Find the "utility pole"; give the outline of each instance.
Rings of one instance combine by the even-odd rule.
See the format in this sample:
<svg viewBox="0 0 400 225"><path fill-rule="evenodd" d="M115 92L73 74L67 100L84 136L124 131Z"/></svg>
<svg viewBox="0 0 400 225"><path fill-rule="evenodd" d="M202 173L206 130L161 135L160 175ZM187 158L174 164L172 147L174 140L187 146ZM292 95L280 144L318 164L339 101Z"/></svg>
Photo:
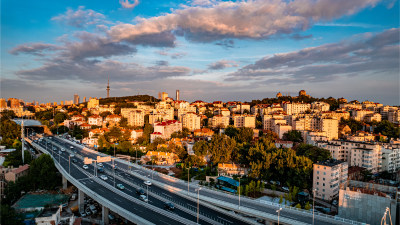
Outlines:
<svg viewBox="0 0 400 225"><path fill-rule="evenodd" d="M21 134L22 150L22 159L24 165L24 121L22 117L21 128Z"/></svg>

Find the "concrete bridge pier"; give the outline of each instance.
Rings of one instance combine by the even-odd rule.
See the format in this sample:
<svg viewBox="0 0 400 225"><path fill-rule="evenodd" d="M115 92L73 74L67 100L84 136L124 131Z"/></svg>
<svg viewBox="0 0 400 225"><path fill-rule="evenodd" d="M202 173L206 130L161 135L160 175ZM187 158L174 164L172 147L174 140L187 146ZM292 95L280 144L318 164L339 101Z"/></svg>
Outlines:
<svg viewBox="0 0 400 225"><path fill-rule="evenodd" d="M84 210L84 192L80 190L78 190L78 200L79 212L83 212Z"/></svg>
<svg viewBox="0 0 400 225"><path fill-rule="evenodd" d="M109 216L108 218L109 214L109 209L104 206L102 206L102 224L104 225L108 225L109 223Z"/></svg>
<svg viewBox="0 0 400 225"><path fill-rule="evenodd" d="M62 175L62 180L63 188L64 190L68 188L67 183L68 185L68 180L63 176Z"/></svg>

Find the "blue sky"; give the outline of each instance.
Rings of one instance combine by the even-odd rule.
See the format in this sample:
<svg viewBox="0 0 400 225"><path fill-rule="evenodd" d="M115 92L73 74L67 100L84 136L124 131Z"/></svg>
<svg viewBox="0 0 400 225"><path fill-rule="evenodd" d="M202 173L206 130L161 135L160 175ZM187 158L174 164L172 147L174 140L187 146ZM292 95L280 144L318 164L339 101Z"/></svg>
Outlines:
<svg viewBox="0 0 400 225"><path fill-rule="evenodd" d="M278 91L295 95L302 89L316 97L344 97L348 99L368 100L399 106L399 1L383 0L291 0L228 1L206 0L182 1L117 0L99 1L66 0L52 1L16 1L6 0L1 2L1 98L15 97L30 101L35 100L41 102L71 100L74 93L88 97L105 97L106 76L110 76L111 96L125 96L139 94L157 95L158 91L166 91L173 97L176 89L181 90L181 98L191 101L199 99L207 101L220 100L224 101L235 100L247 101L275 96Z"/></svg>

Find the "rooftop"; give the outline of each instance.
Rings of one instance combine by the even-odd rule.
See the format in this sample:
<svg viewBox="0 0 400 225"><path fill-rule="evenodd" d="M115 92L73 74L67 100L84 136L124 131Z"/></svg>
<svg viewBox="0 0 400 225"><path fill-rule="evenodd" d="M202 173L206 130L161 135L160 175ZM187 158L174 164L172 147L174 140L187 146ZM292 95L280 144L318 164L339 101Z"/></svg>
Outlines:
<svg viewBox="0 0 400 225"><path fill-rule="evenodd" d="M338 165L345 162L342 162L344 161L333 159L328 159L328 160L321 162L314 163L317 165L320 165L332 167Z"/></svg>

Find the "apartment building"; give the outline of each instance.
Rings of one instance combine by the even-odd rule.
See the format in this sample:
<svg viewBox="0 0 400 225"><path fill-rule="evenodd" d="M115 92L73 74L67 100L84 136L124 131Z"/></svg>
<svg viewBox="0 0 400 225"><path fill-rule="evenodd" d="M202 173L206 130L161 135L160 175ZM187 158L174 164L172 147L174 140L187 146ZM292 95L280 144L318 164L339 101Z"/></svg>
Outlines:
<svg viewBox="0 0 400 225"><path fill-rule="evenodd" d="M88 109L95 108L98 106L99 106L99 100L95 98L91 98L88 103L87 106Z"/></svg>
<svg viewBox="0 0 400 225"><path fill-rule="evenodd" d="M283 104L283 108L285 112L289 115L297 114L306 112L308 110L312 107L311 106L310 104L296 103L284 102Z"/></svg>
<svg viewBox="0 0 400 225"><path fill-rule="evenodd" d="M331 118L321 118L319 122L319 130L326 132L326 137L327 135L328 140L337 139L338 139L338 130L339 122L337 119Z"/></svg>
<svg viewBox="0 0 400 225"><path fill-rule="evenodd" d="M89 125L102 126L103 120L103 118L101 116L97 115L93 115L89 117L88 118L88 123Z"/></svg>
<svg viewBox="0 0 400 225"><path fill-rule="evenodd" d="M137 126L141 127L144 126L144 120L145 114L143 110L139 109L134 109L136 110L131 110L129 113L128 120L128 124L131 126Z"/></svg>
<svg viewBox="0 0 400 225"><path fill-rule="evenodd" d="M11 182L16 182L19 178L28 174L29 165L28 164L24 164L26 165L20 166L17 168L13 169L10 171L4 174L4 177L7 182L13 181Z"/></svg>
<svg viewBox="0 0 400 225"><path fill-rule="evenodd" d="M218 127L225 128L229 125L229 117L227 117L220 115L216 115L211 118L208 119L208 125L213 128L214 128Z"/></svg>
<svg viewBox="0 0 400 225"><path fill-rule="evenodd" d="M175 132L182 131L182 123L178 121L174 120L166 120L168 121L160 122L156 122L154 125L154 133L150 135L151 142L152 141L157 137L164 138L162 139L167 139L171 138L171 134Z"/></svg>
<svg viewBox="0 0 400 225"><path fill-rule="evenodd" d="M234 126L238 128L245 127L251 128L255 128L256 126L256 117L251 115L243 115L239 116L234 116L233 118L234 122Z"/></svg>
<svg viewBox="0 0 400 225"><path fill-rule="evenodd" d="M281 139L283 138L283 134L284 134L292 130L292 126L284 124L279 123L274 126L275 129L274 130L275 133L278 134L279 138Z"/></svg>
<svg viewBox="0 0 400 225"><path fill-rule="evenodd" d="M169 120L173 120L174 118L174 109L172 108L167 108L163 109L154 109L150 112L149 117L149 123L153 125L154 123Z"/></svg>
<svg viewBox="0 0 400 225"><path fill-rule="evenodd" d="M339 193L340 185L346 182L348 175L348 163L338 160L330 159L323 162L313 164L313 190L315 190L315 197L321 199L330 201L338 197Z"/></svg>
<svg viewBox="0 0 400 225"><path fill-rule="evenodd" d="M400 114L399 110L390 110L388 113L388 118L389 122L397 124L399 124L400 120Z"/></svg>
<svg viewBox="0 0 400 225"><path fill-rule="evenodd" d="M394 148L391 146L384 146L382 149L382 171L387 171L391 173L395 172L399 170L400 170L400 148Z"/></svg>
<svg viewBox="0 0 400 225"><path fill-rule="evenodd" d="M200 116L195 113L191 112L189 113L183 114L180 119L181 123L182 121L182 126L188 128L191 132L197 129L200 129L201 125L201 116Z"/></svg>
<svg viewBox="0 0 400 225"><path fill-rule="evenodd" d="M314 112L320 112L329 111L330 107L330 105L328 103L324 102L315 102L311 103L311 110Z"/></svg>
<svg viewBox="0 0 400 225"><path fill-rule="evenodd" d="M109 122L109 126L114 126L118 125L118 124L120 121L122 117L118 115L114 115L114 114L112 115L108 115L105 120L108 124Z"/></svg>

